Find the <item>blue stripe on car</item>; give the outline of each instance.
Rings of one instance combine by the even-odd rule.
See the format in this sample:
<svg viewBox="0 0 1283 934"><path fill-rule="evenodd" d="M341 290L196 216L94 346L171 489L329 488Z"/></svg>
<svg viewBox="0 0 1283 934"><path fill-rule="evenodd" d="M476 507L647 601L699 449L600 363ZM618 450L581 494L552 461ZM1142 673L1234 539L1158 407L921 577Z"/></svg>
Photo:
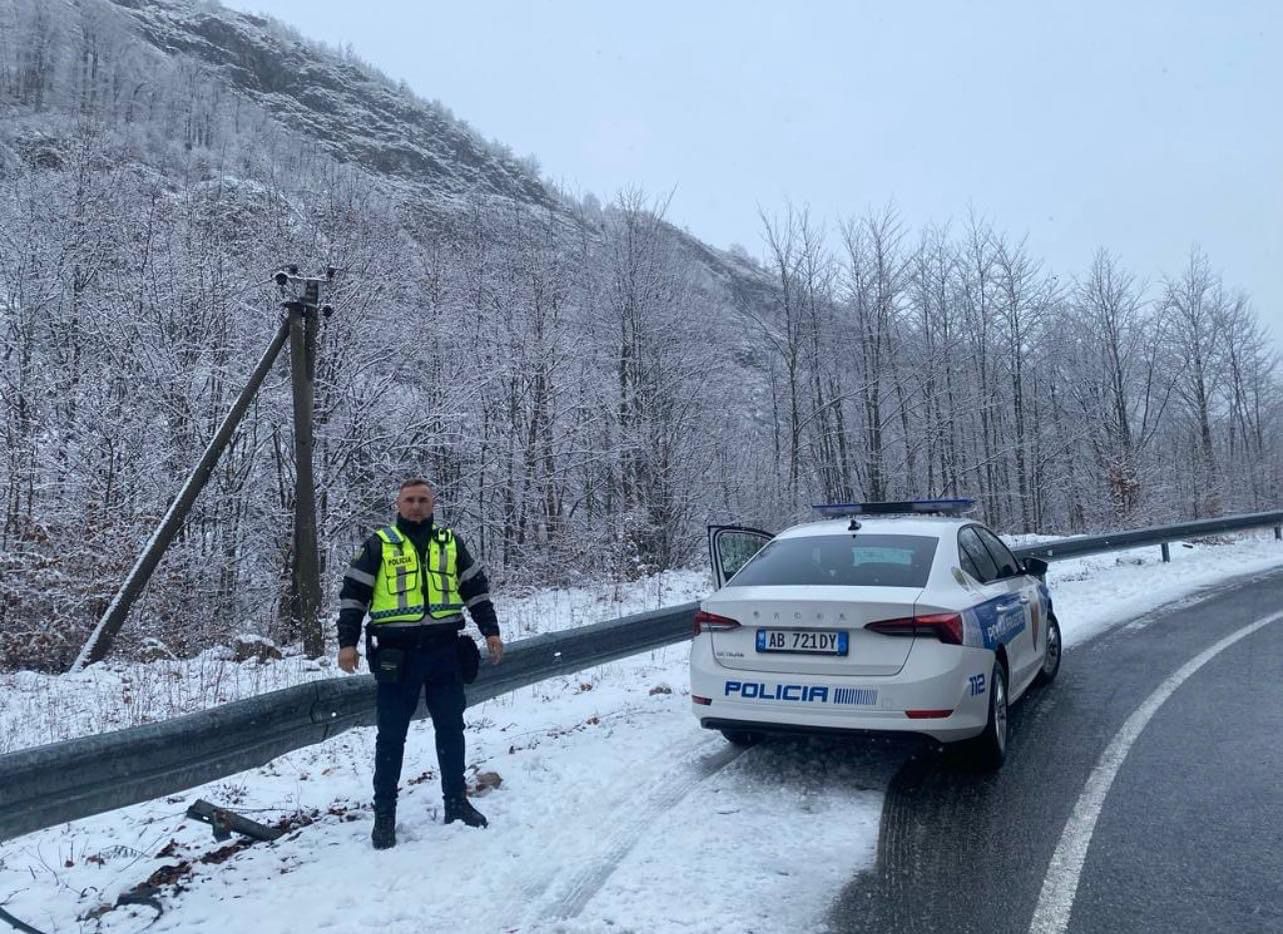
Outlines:
<svg viewBox="0 0 1283 934"><path fill-rule="evenodd" d="M981 647L992 650L1011 641L1025 629L1026 624L1024 612L1017 594L1005 594L983 602L963 611L965 645Z"/></svg>

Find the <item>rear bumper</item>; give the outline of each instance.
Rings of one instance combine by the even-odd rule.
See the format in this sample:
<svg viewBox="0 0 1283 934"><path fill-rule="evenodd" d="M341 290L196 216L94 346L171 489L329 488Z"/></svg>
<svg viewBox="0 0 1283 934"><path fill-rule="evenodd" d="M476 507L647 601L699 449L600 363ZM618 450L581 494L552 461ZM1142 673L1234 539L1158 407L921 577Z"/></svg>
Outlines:
<svg viewBox="0 0 1283 934"><path fill-rule="evenodd" d="M691 656L691 694L710 701L691 705L701 725L709 729L762 731L882 734L921 734L942 742L955 742L979 735L987 724L989 680L993 664L993 652L984 649L941 644L931 639L916 639L904 666L897 675L881 677L820 676L734 670L720 666L712 654L710 640L703 634L693 641ZM913 719L908 711L945 711L948 715Z"/></svg>
<svg viewBox="0 0 1283 934"><path fill-rule="evenodd" d="M786 725L777 723L722 719L714 717L706 717L699 720L700 726L706 729L789 735L810 735L875 738L910 743L928 742L933 739L925 734L907 731L854 729L847 727L841 727L801 725Z"/></svg>

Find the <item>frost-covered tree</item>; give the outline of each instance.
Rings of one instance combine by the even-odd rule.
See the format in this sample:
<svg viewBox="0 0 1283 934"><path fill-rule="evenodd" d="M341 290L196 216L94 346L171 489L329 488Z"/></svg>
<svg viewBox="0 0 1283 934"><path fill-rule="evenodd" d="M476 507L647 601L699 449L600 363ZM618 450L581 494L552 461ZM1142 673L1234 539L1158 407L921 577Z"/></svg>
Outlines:
<svg viewBox="0 0 1283 934"><path fill-rule="evenodd" d="M281 24L203 3L0 2L0 665L60 668L74 656L275 331L282 310L270 275L284 263L339 270L327 299L337 311L320 324L315 371L317 508L328 602L354 545L391 516L391 496L401 478L425 473L440 489L440 520L458 526L482 555L500 592L700 563L705 523L734 521L774 528L805 516L818 500L974 494L984 518L1003 530L1080 531L1278 505L1283 488L1283 401L1276 363L1246 296L1222 281L1203 253L1150 288L1104 251L1084 270L1049 271L1021 240L978 218L914 232L890 209L834 222L791 207L764 225L759 257L716 252L666 222L664 201L627 191L612 203L557 193L437 105L418 100L347 52L330 52ZM294 455L287 359L268 378L121 636L122 652L156 636L176 652L194 652L248 629L296 642L291 602Z"/></svg>

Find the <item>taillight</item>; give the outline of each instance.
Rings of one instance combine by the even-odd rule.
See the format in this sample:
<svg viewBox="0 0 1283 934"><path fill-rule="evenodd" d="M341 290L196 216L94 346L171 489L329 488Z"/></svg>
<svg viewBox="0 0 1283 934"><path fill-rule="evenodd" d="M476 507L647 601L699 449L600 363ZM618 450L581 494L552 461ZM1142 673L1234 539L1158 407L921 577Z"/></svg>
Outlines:
<svg viewBox="0 0 1283 934"><path fill-rule="evenodd" d="M913 617L878 621L867 624L864 628L883 634L895 636L935 636L942 643L961 645L963 641L963 623L961 614L952 613L918 615Z"/></svg>
<svg viewBox="0 0 1283 934"><path fill-rule="evenodd" d="M693 622L693 636L706 632L728 631L740 627L740 622L731 618L709 613L701 609L696 612Z"/></svg>

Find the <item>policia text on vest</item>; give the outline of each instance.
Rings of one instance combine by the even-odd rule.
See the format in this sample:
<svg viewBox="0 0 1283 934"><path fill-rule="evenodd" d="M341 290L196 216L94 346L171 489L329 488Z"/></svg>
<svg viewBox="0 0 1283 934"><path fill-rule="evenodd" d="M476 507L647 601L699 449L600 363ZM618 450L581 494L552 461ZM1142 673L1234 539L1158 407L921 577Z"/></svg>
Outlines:
<svg viewBox="0 0 1283 934"><path fill-rule="evenodd" d="M492 664L502 659L503 645L484 570L453 531L433 525L434 494L427 482L417 478L403 482L397 496L397 516L394 524L377 530L354 555L344 578L340 599L338 665L344 672L354 672L359 665L358 645L364 623L371 668L377 679L377 731L374 779L375 823L371 838L376 849L395 846L397 790L408 726L422 692L433 722L447 824L459 819L471 826L485 827L487 821L467 800L464 779L464 682L476 674L464 669L475 664L476 650L470 636L462 635L465 608L484 637Z"/></svg>

